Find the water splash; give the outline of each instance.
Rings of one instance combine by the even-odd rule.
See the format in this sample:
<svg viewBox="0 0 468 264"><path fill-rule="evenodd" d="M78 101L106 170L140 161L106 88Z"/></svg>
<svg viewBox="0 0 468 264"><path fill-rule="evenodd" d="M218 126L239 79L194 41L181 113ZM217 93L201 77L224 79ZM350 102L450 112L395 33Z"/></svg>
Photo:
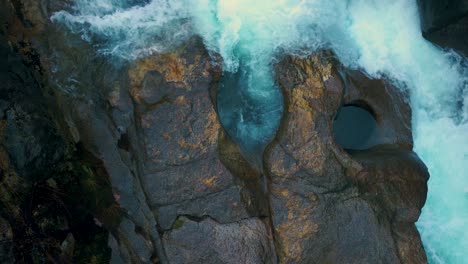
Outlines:
<svg viewBox="0 0 468 264"><path fill-rule="evenodd" d="M229 127L231 136L245 142L247 147L255 142L265 142L272 136L282 111L281 99L273 80L271 65L277 55L288 53L303 55L324 47L333 49L343 64L348 67L362 69L372 76L377 77L384 75L404 84L410 89L415 143L415 149L428 166L432 177L429 182L429 196L418 225L431 263L461 263L468 257L464 249L468 248L468 183L466 176L468 169L468 69L466 60L453 52L444 51L422 38L416 1L402 0L278 0L274 1L222 0L137 1L111 0L101 1L75 0L75 6L68 12L62 11L52 17L97 46L101 53L132 59L155 52L162 52L195 34L201 35L209 49L222 55L224 60L226 95L235 94L248 97L236 103L224 102L225 113L220 113L224 124ZM275 107L267 109L265 102L271 102ZM253 113L250 119L245 122L244 115ZM241 89L235 92L228 89ZM220 101L223 105L223 95Z"/></svg>
<svg viewBox="0 0 468 264"><path fill-rule="evenodd" d="M72 32L81 34L82 39L95 45L99 53L125 59L132 60L152 54L165 52L175 45L181 44L194 33L188 20L189 14L184 1L150 1L152 2L129 0L76 0L74 5L70 10L57 12L51 18L52 22L60 23L68 27Z"/></svg>

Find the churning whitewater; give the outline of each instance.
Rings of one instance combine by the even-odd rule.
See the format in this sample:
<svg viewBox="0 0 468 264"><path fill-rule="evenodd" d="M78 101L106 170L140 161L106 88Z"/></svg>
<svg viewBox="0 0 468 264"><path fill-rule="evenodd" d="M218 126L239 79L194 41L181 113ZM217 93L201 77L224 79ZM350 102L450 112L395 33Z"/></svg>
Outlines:
<svg viewBox="0 0 468 264"><path fill-rule="evenodd" d="M413 114L413 130L415 141L415 150L427 165L431 174L428 199L418 224L430 263L463 263L468 257L468 216L468 181L465 176L468 169L468 67L466 59L451 51L442 50L422 38L416 1L398 0L261 0L254 1L242 0L75 0L69 10L56 13L51 19L67 28L95 46L100 54L131 60L150 54L168 51L194 35L201 36L209 50L222 56L226 78L224 83L239 87L240 91L225 90L224 97L238 92L247 102L225 102L220 113L221 120L246 155L261 151L273 136L279 124L283 109L281 94L275 84L272 67L278 57L284 54L306 55L323 48L331 48L346 67L361 69L371 76L378 78L384 76L393 80L400 88L409 90Z"/></svg>

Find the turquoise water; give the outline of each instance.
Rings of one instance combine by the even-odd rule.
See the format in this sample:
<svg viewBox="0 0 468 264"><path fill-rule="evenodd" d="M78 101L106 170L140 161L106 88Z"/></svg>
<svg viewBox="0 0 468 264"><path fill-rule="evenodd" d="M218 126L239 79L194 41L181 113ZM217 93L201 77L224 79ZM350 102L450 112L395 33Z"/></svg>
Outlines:
<svg viewBox="0 0 468 264"><path fill-rule="evenodd" d="M427 165L431 174L428 199L418 225L431 263L463 263L468 257L468 141L468 70L466 61L455 53L443 50L426 41L421 35L418 10L415 1L403 0L269 0L195 0L165 1L161 0L141 1L107 0L103 1L75 0L75 5L71 10L56 13L51 20L64 25L87 41L94 43L99 53L131 60L157 52L163 52L194 35L200 35L210 51L218 53L223 57L225 74L223 95L241 95L245 98L235 103L225 102L221 119L232 137L236 139L245 152L254 153L269 141L276 130L282 111L281 96L275 84L271 66L281 54L295 54L299 56L309 54L320 48L331 48L346 67L359 68L376 78L384 75L395 80L403 89L409 89L413 114L413 129L416 151Z"/></svg>

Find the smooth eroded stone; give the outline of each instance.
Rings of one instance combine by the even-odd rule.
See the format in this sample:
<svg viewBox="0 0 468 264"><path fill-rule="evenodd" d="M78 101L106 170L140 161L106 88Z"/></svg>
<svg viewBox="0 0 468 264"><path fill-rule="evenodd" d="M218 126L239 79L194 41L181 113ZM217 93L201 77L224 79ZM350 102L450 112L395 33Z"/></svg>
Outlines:
<svg viewBox="0 0 468 264"><path fill-rule="evenodd" d="M275 238L275 243L280 263L408 263L417 260L424 264L426 258L419 235L415 229L414 222L418 217L426 197L428 173L426 167L412 150L411 113L405 94L384 80L371 80L362 73L345 69L334 59L331 53L323 51L306 58L286 58L276 66L277 78L285 98L285 112L277 136L265 152L264 162L269 181L270 212ZM340 108L346 104L364 108L375 120L375 141L360 151L344 150L338 143L333 131L333 123ZM341 128L345 134L351 130L347 126L355 125L356 120L350 120Z"/></svg>

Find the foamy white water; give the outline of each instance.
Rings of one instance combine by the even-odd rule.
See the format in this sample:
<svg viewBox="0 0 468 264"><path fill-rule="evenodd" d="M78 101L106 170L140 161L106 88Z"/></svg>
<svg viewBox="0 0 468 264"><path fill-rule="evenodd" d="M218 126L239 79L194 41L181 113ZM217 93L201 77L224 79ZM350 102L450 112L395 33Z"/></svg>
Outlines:
<svg viewBox="0 0 468 264"><path fill-rule="evenodd" d="M255 1L241 0L162 0L142 1L108 0L104 1L76 0L74 8L68 12L63 11L54 15L51 19L65 25L73 31L82 35L83 39L99 45L99 52L125 58L132 59L155 52L163 52L195 34L202 36L208 49L223 56L226 71L237 72L240 63L259 70L248 85L249 95L258 100L278 100L273 82L271 66L276 56L286 53L307 54L324 47L333 49L343 64L349 67L360 68L376 78L384 75L394 79L410 90L413 113L413 131L416 151L426 164L431 174L428 199L418 226L431 263L463 263L468 257L468 113L468 71L466 59L462 58L454 53L437 48L422 37L416 1L402 0L259 0ZM269 136L279 120L261 122L262 126L255 129L255 135L239 134L254 140ZM251 85L260 81L262 85Z"/></svg>
<svg viewBox="0 0 468 264"><path fill-rule="evenodd" d="M194 33L187 19L189 15L186 4L182 1L152 1L144 5L145 1L127 0L76 0L74 5L69 12L62 11L55 14L51 17L51 21L63 23L73 32L81 34L83 40L91 42L97 46L98 52L130 60L146 56L153 53L164 52L169 48L181 43ZM135 4L131 2L141 2L140 6Z"/></svg>

